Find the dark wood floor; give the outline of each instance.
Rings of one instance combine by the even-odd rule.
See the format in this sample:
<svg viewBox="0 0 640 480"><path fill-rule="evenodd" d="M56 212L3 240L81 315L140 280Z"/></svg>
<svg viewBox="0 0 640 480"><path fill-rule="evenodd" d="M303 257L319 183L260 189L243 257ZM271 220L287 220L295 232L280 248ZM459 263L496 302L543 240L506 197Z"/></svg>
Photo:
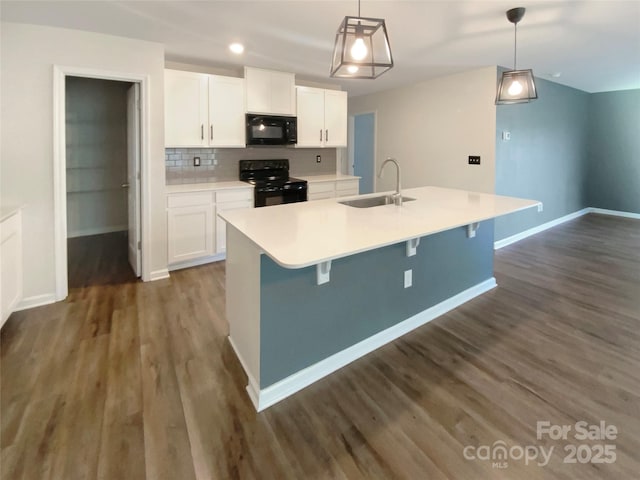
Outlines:
<svg viewBox="0 0 640 480"><path fill-rule="evenodd" d="M246 378L229 345L224 314L224 262L172 273L171 279L146 284L122 278L117 282L84 278L78 265L71 265L74 286L65 302L13 314L1 334L1 470L3 479L253 479L445 479L637 479L640 472L640 221L590 214L496 252L496 275L499 287L382 348L260 414L256 414L245 392ZM564 464L564 444L585 442L536 440L536 422L546 420L555 425L605 421L618 427L617 440L605 442L616 445L616 462L611 464ZM511 459L505 469L493 468L490 461L464 459L464 446L491 446L500 440L510 446L556 448L546 467ZM96 265L101 261L88 255L84 261Z"/></svg>

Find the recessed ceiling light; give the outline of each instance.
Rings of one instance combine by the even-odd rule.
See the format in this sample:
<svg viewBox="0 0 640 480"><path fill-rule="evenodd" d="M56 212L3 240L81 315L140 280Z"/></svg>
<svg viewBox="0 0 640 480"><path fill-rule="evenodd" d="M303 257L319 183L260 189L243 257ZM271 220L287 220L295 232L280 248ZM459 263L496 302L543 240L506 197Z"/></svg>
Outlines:
<svg viewBox="0 0 640 480"><path fill-rule="evenodd" d="M230 51L236 54L242 54L244 51L244 47L242 44L238 43L233 43L229 45L229 47Z"/></svg>

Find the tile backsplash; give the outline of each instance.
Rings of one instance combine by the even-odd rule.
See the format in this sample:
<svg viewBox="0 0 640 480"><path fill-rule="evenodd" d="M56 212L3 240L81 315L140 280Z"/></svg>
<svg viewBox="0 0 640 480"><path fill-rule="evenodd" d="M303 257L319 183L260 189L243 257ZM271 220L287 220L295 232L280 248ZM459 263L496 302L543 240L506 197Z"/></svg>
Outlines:
<svg viewBox="0 0 640 480"><path fill-rule="evenodd" d="M301 149L273 147L260 147L256 148L165 148L166 184L177 184L200 183L234 180L238 180L238 161L245 159L290 159L290 175L317 175L335 173L337 153L335 148ZM201 166L194 167L194 157L200 157ZM316 155L321 155L321 163L316 162Z"/></svg>

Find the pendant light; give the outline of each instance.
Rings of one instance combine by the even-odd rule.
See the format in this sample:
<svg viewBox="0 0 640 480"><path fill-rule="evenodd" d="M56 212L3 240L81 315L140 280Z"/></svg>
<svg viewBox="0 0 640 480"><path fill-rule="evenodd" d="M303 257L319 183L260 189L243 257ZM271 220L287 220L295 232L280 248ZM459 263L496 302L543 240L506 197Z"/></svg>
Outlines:
<svg viewBox="0 0 640 480"><path fill-rule="evenodd" d="M514 65L513 70L503 72L498 87L495 101L496 105L507 104L524 103L529 102L538 98L533 73L531 69L521 70L517 70L517 24L524 16L526 8L520 7L511 9L506 12L507 19L514 24Z"/></svg>
<svg viewBox="0 0 640 480"><path fill-rule="evenodd" d="M340 25L336 33L332 64L330 73L330 77L368 79L374 79L393 67L393 61L389 43L388 35L384 19L360 17L360 0L358 0L358 17L346 16Z"/></svg>

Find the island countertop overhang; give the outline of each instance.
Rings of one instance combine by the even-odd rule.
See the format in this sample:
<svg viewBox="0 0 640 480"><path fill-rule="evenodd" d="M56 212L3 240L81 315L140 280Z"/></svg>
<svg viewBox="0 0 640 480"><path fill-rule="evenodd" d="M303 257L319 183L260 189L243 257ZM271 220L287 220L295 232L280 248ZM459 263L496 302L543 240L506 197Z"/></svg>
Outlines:
<svg viewBox="0 0 640 480"><path fill-rule="evenodd" d="M403 196L416 199L400 206L388 205L362 209L344 205L335 199L331 199L274 206L266 208L237 210L222 212L217 215L237 229L282 267L293 269L316 265L340 258L456 228L474 224L514 212L543 205L539 201L461 190L436 187L421 187L402 190ZM383 195L382 192L359 197Z"/></svg>

